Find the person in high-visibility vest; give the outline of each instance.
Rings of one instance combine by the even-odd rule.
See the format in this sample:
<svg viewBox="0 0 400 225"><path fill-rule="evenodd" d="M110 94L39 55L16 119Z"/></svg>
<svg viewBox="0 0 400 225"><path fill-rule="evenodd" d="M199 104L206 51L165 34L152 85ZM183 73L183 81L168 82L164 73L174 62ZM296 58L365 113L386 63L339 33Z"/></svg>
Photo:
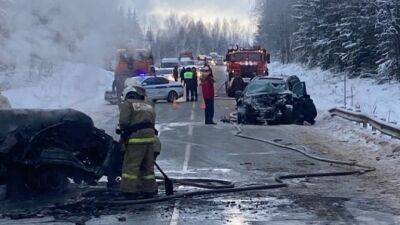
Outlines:
<svg viewBox="0 0 400 225"><path fill-rule="evenodd" d="M186 101L194 101L195 99L195 94L193 91L193 89L196 84L194 81L195 77L195 75L192 69L188 68L184 73L184 82L186 86Z"/></svg>
<svg viewBox="0 0 400 225"><path fill-rule="evenodd" d="M122 172L122 178L120 188L121 192L128 194L133 197L140 196L151 197L157 194L158 190L155 177L154 168L154 144L156 140L155 117L155 111L152 103L145 98L146 94L144 89L134 87L124 90L124 102L120 106L120 112L119 125L122 133L121 136L121 141L125 147L125 151Z"/></svg>

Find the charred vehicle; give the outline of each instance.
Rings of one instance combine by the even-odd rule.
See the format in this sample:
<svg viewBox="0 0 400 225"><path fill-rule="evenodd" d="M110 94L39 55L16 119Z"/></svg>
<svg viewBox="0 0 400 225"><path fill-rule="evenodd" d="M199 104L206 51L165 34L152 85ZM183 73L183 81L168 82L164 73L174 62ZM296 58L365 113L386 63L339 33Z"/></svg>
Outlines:
<svg viewBox="0 0 400 225"><path fill-rule="evenodd" d="M103 131L95 127L90 117L78 111L72 110L29 110L19 109L17 110L0 110L0 182L7 185L9 190L29 189L41 192L60 192L66 189L70 178L76 183L94 184L109 171L113 155L119 148L118 143Z"/></svg>
<svg viewBox="0 0 400 225"><path fill-rule="evenodd" d="M238 123L256 124L261 123L273 124L280 123L294 123L302 124L306 121L311 124L314 124L317 113L315 106L309 95L307 93L305 83L300 81L297 77L293 76L288 78L287 80L280 78L258 77L252 80L243 92L239 91L236 93L238 108L237 115L238 119Z"/></svg>
<svg viewBox="0 0 400 225"><path fill-rule="evenodd" d="M233 97L238 90L235 89L235 87L232 87L232 80L236 77L240 77L246 84L250 82L250 80L257 76L268 76L268 69L267 64L270 63L270 55L267 50L260 47L256 47L247 49L243 48L236 47L236 49L229 49L226 55L227 73L227 78L225 84L226 91L228 96Z"/></svg>

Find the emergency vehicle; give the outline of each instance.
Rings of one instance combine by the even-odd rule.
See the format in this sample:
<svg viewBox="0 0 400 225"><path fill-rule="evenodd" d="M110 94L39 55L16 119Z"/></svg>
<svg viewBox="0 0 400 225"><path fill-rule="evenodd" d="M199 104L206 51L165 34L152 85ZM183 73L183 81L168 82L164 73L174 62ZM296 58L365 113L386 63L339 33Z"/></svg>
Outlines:
<svg viewBox="0 0 400 225"><path fill-rule="evenodd" d="M226 55L227 72L227 76L225 84L227 94L236 92L236 90L230 90L230 84L233 78L238 75L242 78L245 83L249 83L254 77L259 76L268 76L268 69L267 64L270 63L270 55L267 50L258 46L259 47L247 48L241 48L237 47L234 49L229 49Z"/></svg>

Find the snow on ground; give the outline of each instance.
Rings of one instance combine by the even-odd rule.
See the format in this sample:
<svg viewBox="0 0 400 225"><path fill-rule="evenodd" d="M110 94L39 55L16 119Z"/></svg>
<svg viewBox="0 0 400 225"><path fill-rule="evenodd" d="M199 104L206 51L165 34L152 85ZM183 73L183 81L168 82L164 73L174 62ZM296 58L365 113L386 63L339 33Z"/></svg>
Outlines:
<svg viewBox="0 0 400 225"><path fill-rule="evenodd" d="M336 117L332 118L327 111L334 107L344 107L344 95L343 74L337 74L319 69L308 69L298 64L283 65L275 62L270 65L270 71L273 76L290 75L297 75L302 80L306 82L308 91L313 99L318 109L319 113L316 125L308 128L304 127L298 128L315 136L313 140L309 140L310 147L317 147L325 142L330 146L334 154L338 154L348 159L352 159L364 164L376 167L377 171L373 176L377 176L380 180L379 185L382 185L382 194L393 194L398 196L398 187L400 187L400 178L397 177L400 172L400 140L391 138L376 131L372 131L371 127L365 129L358 124ZM400 84L396 83L379 85L377 82L371 79L349 79L347 84L349 97L351 88L353 88L353 105L351 105L351 97L348 98L348 108L360 108L363 113L386 119L390 116L390 121L400 122ZM329 149L323 146L320 153L324 153L325 149ZM387 191L385 187L394 187Z"/></svg>
<svg viewBox="0 0 400 225"><path fill-rule="evenodd" d="M389 119L391 123L394 121L400 123L400 84L396 83L379 85L374 79L364 79L356 78L356 79L347 79L347 108L359 108L364 113L377 116L379 118ZM329 71L324 71L320 69L308 69L298 64L282 64L274 61L270 66L270 71L273 76L288 75L296 75L306 82L308 91L311 95L317 106L320 112L324 113L329 109L335 107L344 107L344 74L335 74ZM353 90L353 95L351 95L351 90Z"/></svg>
<svg viewBox="0 0 400 225"><path fill-rule="evenodd" d="M98 106L97 102L104 104L103 95L104 97L104 91L111 88L112 81L113 77L111 73L100 68L78 63L64 63L57 67L53 75L49 77L43 78L30 86L21 88L8 90L3 93L10 101L13 108L40 108L47 109L70 108L75 108L85 111Z"/></svg>

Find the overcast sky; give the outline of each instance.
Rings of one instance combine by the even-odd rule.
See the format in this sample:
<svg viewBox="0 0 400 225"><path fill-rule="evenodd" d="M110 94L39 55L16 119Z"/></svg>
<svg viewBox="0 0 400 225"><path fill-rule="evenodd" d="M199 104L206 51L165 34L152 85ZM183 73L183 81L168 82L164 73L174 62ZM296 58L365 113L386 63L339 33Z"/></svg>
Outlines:
<svg viewBox="0 0 400 225"><path fill-rule="evenodd" d="M179 15L190 15L197 19L201 19L204 21L212 21L217 18L238 19L241 24L249 25L251 20L250 16L253 0L123 0L128 6L132 6L135 8L139 15L146 16L152 15L156 17L161 17L169 15L171 12Z"/></svg>

